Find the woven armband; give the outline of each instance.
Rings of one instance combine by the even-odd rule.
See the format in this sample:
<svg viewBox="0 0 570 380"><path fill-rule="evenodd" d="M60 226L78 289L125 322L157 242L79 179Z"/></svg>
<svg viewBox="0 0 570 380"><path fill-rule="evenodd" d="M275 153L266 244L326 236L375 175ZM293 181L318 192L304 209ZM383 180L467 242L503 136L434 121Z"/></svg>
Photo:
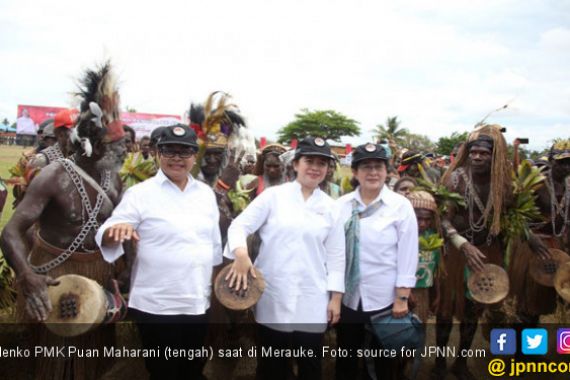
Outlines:
<svg viewBox="0 0 570 380"><path fill-rule="evenodd" d="M459 250L462 245L467 242L468 242L468 240L457 233L455 233L449 237L449 240L453 246Z"/></svg>

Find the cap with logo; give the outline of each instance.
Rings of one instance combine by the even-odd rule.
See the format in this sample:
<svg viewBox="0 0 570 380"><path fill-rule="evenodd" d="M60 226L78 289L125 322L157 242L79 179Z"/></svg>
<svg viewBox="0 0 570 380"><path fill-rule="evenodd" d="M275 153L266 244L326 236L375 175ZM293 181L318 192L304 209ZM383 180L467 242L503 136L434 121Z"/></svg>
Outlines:
<svg viewBox="0 0 570 380"><path fill-rule="evenodd" d="M175 144L188 146L192 147L197 150L198 149L197 138L196 133L192 129L185 125L181 124L176 124L176 125L165 127L163 131L157 144L158 146L169 145Z"/></svg>
<svg viewBox="0 0 570 380"><path fill-rule="evenodd" d="M357 147L353 152L351 166L352 164L353 169L357 163L364 160L369 159L374 159L388 161L389 157L384 147L379 144L367 143Z"/></svg>
<svg viewBox="0 0 570 380"><path fill-rule="evenodd" d="M325 157L331 159L335 159L330 147L323 138L319 137L314 137L308 136L298 143L295 153L294 159L296 160L303 156L320 156Z"/></svg>

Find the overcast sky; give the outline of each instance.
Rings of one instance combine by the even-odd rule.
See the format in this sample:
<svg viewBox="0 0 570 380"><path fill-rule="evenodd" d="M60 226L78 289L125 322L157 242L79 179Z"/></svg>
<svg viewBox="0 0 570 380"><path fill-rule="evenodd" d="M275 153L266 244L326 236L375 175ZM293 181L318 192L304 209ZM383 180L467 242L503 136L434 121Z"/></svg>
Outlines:
<svg viewBox="0 0 570 380"><path fill-rule="evenodd" d="M532 149L543 149L554 137L570 137L570 0L515 0L362 1L263 0L247 1L154 1L144 5L139 1L99 0L95 1L61 0L46 2L26 0L1 0L0 7L0 117L15 121L17 104L71 106L69 93L84 69L110 58L120 78L122 103L141 112L182 114L192 101L201 103L212 90L223 90L232 94L255 135L274 138L277 130L288 123L301 108L336 110L360 122L362 136L345 141L356 143L370 140L372 127L397 114L405 128L435 139L452 132L468 130L488 112L509 102L508 108L491 116L488 121L506 125L509 142L516 137L530 137Z"/></svg>

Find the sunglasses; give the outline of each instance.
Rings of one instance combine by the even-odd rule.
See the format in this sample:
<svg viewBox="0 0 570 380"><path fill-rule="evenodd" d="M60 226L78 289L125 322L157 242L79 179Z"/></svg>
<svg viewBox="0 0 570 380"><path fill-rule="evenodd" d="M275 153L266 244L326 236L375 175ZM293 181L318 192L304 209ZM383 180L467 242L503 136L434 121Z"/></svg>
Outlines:
<svg viewBox="0 0 570 380"><path fill-rule="evenodd" d="M193 149L185 149L181 150L173 149L163 148L161 149L160 150L160 154L166 158L173 158L176 156L181 157L179 158L186 159L191 157L197 152Z"/></svg>

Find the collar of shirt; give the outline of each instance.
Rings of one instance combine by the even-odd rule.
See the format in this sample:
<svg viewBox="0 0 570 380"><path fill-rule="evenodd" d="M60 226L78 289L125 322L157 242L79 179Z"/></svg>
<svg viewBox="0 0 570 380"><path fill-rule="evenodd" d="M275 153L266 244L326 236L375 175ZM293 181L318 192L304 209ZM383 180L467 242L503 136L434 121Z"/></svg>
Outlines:
<svg viewBox="0 0 570 380"><path fill-rule="evenodd" d="M310 197L305 201L303 197L302 188L301 184L296 180L295 180L291 182L289 182L291 185L295 190L293 191L297 191L298 195L303 202L306 203L313 200L314 199L320 199L321 195L325 193L321 191L319 187L313 190L313 191Z"/></svg>
<svg viewBox="0 0 570 380"><path fill-rule="evenodd" d="M162 186L166 183L168 183L177 188L175 189L179 189L179 187L166 176L160 168L155 176L155 177L158 183ZM190 188L195 185L195 179L189 174L187 176L188 178L188 182L185 187L185 189L180 191L186 191Z"/></svg>
<svg viewBox="0 0 570 380"><path fill-rule="evenodd" d="M385 205L386 205L390 204L393 198L392 199L393 192L387 187L389 186L384 185L381 190L379 194L369 205L373 204L379 200ZM360 191L360 187L356 187L358 188L353 192L354 196L354 200L355 198L363 209L367 207L364 203L361 197Z"/></svg>

